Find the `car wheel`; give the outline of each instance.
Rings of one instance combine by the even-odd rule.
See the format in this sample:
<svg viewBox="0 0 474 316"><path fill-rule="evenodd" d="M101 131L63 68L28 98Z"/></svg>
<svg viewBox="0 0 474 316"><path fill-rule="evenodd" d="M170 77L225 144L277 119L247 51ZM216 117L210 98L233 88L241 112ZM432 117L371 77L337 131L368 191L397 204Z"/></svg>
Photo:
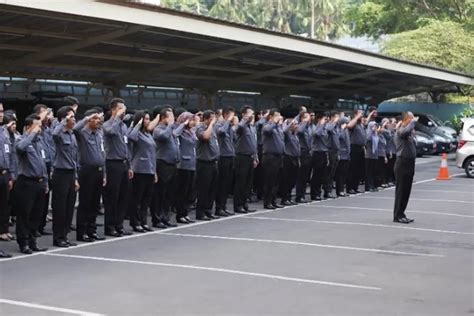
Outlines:
<svg viewBox="0 0 474 316"><path fill-rule="evenodd" d="M474 157L472 157L467 159L464 165L465 165L465 171L467 176L471 178L474 178Z"/></svg>

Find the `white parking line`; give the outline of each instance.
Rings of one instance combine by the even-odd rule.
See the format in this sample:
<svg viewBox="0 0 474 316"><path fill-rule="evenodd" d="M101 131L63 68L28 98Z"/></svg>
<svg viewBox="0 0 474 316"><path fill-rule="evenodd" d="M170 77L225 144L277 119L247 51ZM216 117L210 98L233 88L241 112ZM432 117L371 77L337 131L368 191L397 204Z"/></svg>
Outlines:
<svg viewBox="0 0 474 316"><path fill-rule="evenodd" d="M0 304L6 304L20 306L34 309L38 309L57 312L62 313L77 315L88 316L97 316L106 315L104 314L100 314L71 309L56 307L46 305L31 303L20 301L5 299L0 298Z"/></svg>
<svg viewBox="0 0 474 316"><path fill-rule="evenodd" d="M99 261L120 263L135 264L166 267L187 269L200 270L232 274L243 275L253 277L270 278L268 279L314 284L331 286L369 290L382 290L379 287L367 286L344 283L331 282L318 280L297 278L268 274L259 273L228 269L191 265L187 265L155 262L119 259L101 257L83 256L77 255L44 253L45 256L53 256L71 258L89 260L95 260Z"/></svg>
<svg viewBox="0 0 474 316"><path fill-rule="evenodd" d="M441 202L458 203L473 204L474 204L474 200L472 201L458 200L438 199L417 198L410 198L410 201L414 200L415 201L422 201ZM364 199L375 199L394 200L394 197L376 196L370 195L372 196L358 196L359 198Z"/></svg>
<svg viewBox="0 0 474 316"><path fill-rule="evenodd" d="M469 193L473 195L474 195L474 192L472 191L462 191L444 190L440 190L422 189L415 189L411 191L414 192L430 192L447 193Z"/></svg>
<svg viewBox="0 0 474 316"><path fill-rule="evenodd" d="M325 208L346 209L362 210L375 211L388 212L393 213L393 209L373 208L362 207L346 206L341 206L323 205L319 205L316 207ZM469 215L452 213L440 212L431 211L411 210L406 210L406 212L425 214L428 214L444 216L449 216L465 218L474 218L474 215ZM310 205L303 205L301 206L308 207L314 207L316 206Z"/></svg>
<svg viewBox="0 0 474 316"><path fill-rule="evenodd" d="M431 232L452 234L467 235L474 235L474 233L470 232L466 232L452 231L433 229L413 227L398 225L377 224L371 223L351 222L331 221L304 219L280 218L268 217L253 216L249 217L245 217L245 219L250 219L267 220L276 221L299 222L305 222L325 224L342 225L369 226L367 227L379 227L396 229L400 229L422 231Z"/></svg>
<svg viewBox="0 0 474 316"><path fill-rule="evenodd" d="M257 239L251 238L232 237L209 235L189 234L169 233L163 232L162 235L177 236L183 237L215 239L237 241L257 242L266 243L270 243L303 246L325 248L348 250L367 252L382 253L388 254L405 255L415 256L436 257L444 257L444 255L433 254L397 251L388 250L372 248L364 248L345 246L312 243L280 240Z"/></svg>

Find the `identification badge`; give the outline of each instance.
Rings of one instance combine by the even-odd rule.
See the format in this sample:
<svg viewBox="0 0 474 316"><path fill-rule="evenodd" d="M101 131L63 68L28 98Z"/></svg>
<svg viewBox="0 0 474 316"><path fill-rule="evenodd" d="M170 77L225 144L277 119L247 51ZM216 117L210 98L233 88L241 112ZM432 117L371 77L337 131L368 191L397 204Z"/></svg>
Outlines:
<svg viewBox="0 0 474 316"><path fill-rule="evenodd" d="M128 144L128 138L125 134L123 137L125 145L126 144Z"/></svg>
<svg viewBox="0 0 474 316"><path fill-rule="evenodd" d="M10 153L10 146L8 144L4 144L5 153Z"/></svg>
<svg viewBox="0 0 474 316"><path fill-rule="evenodd" d="M41 155L43 159L46 159L46 155L44 150L42 148L41 151Z"/></svg>
<svg viewBox="0 0 474 316"><path fill-rule="evenodd" d="M105 151L104 147L104 143L102 140L100 146L101 147L101 151L104 152Z"/></svg>

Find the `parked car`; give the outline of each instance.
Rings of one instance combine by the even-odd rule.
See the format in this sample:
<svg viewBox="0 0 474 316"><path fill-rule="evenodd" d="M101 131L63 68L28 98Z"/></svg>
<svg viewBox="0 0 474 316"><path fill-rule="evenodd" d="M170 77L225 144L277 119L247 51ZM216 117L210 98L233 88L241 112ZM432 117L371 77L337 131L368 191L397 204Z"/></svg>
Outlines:
<svg viewBox="0 0 474 316"><path fill-rule="evenodd" d="M437 153L437 144L430 135L424 133L419 131L415 131L415 138L416 144L417 156L420 157L424 155L431 155Z"/></svg>
<svg viewBox="0 0 474 316"><path fill-rule="evenodd" d="M456 163L457 167L464 169L468 177L473 178L474 176L474 118L467 118L463 120L463 121L456 153Z"/></svg>

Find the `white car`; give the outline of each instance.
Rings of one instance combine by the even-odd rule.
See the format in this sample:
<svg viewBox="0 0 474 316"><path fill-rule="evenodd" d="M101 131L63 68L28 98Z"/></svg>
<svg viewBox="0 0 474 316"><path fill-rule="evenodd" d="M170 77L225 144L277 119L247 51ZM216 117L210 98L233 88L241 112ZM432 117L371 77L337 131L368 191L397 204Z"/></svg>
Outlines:
<svg viewBox="0 0 474 316"><path fill-rule="evenodd" d="M457 167L465 169L466 175L472 179L474 176L474 118L467 118L463 120L463 125L459 136L459 140L457 149L456 154L456 163Z"/></svg>

